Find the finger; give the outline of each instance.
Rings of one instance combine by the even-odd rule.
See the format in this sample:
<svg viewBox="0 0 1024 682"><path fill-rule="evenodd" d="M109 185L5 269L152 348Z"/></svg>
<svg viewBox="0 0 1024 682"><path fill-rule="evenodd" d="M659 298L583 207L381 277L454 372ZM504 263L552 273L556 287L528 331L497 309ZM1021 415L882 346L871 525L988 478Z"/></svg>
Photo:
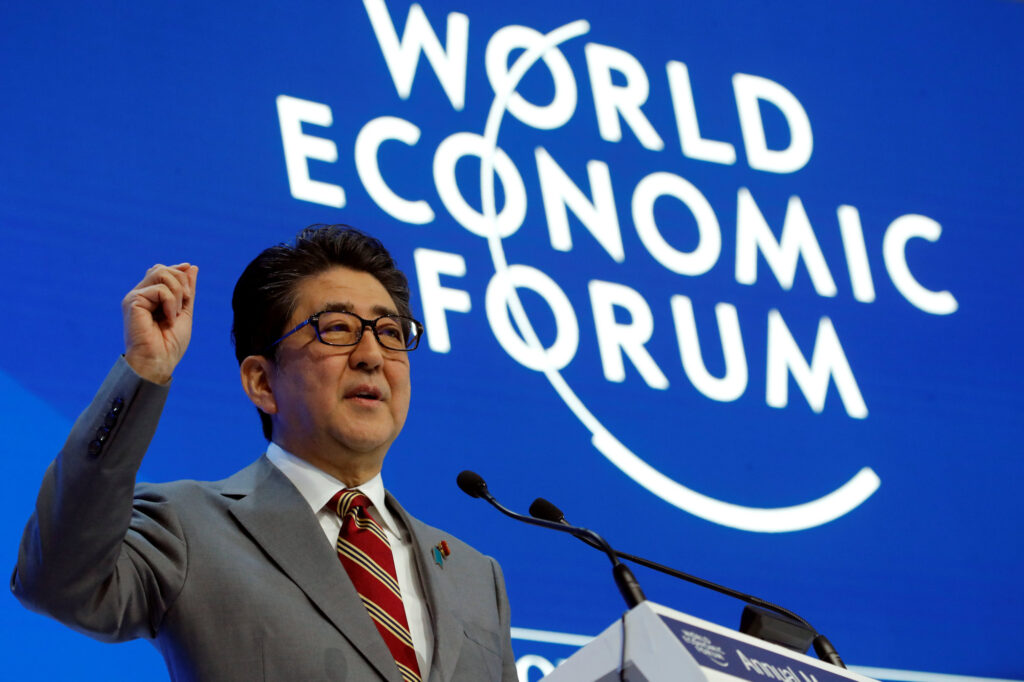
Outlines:
<svg viewBox="0 0 1024 682"><path fill-rule="evenodd" d="M124 298L122 304L126 308L131 305L135 294L139 291L158 284L163 284L173 296L173 302L168 305L164 300L156 301L151 299L145 307L155 314L158 307L168 307L162 313L167 319L174 320L181 310L186 310L191 313L191 300L194 294L195 275L193 271L198 269L186 262L168 266L158 263L149 268L143 278Z"/></svg>
<svg viewBox="0 0 1024 682"><path fill-rule="evenodd" d="M186 288L188 285L187 276L179 271L166 267L155 273L156 279L153 284L162 284L174 295L173 309L174 315L167 318L174 319L182 308L186 293Z"/></svg>
<svg viewBox="0 0 1024 682"><path fill-rule="evenodd" d="M161 315L165 320L173 321L178 313L176 296L163 282L135 290L135 295L130 303L130 307L143 310L151 314L154 319L158 319Z"/></svg>
<svg viewBox="0 0 1024 682"><path fill-rule="evenodd" d="M164 319L173 320L175 313L175 299L173 293L163 284L156 284L136 290L130 305L131 308L145 311L149 313L153 319L159 321Z"/></svg>
<svg viewBox="0 0 1024 682"><path fill-rule="evenodd" d="M195 290L196 275L195 274L198 270L197 266L192 265L187 262L183 262L169 267L170 272L174 274L182 284L183 298L182 296L183 308L188 308L190 299L194 296Z"/></svg>
<svg viewBox="0 0 1024 682"><path fill-rule="evenodd" d="M186 286L187 296L184 305L184 310L191 315L194 308L194 304L198 271L198 266L190 265L185 273L188 281Z"/></svg>
<svg viewBox="0 0 1024 682"><path fill-rule="evenodd" d="M187 271L190 266L187 264L177 264L179 265L165 267L159 272L162 278L169 276L173 277L181 284L183 288L187 288L189 283Z"/></svg>
<svg viewBox="0 0 1024 682"><path fill-rule="evenodd" d="M183 284L187 284L188 280L188 272L193 266L186 262L170 266L166 268L177 277L178 277Z"/></svg>
<svg viewBox="0 0 1024 682"><path fill-rule="evenodd" d="M194 296L195 286L195 277L189 273L196 267L187 262L167 266L165 272L169 273L175 277L181 284L181 310L191 312L192 308L191 301Z"/></svg>
<svg viewBox="0 0 1024 682"><path fill-rule="evenodd" d="M188 264L180 264L169 266L158 263L149 268L141 281L137 284L135 288L139 288L150 285L162 280L169 274L179 278L183 285L188 280L182 269L182 265L187 268Z"/></svg>
<svg viewBox="0 0 1024 682"><path fill-rule="evenodd" d="M150 285L154 281L155 275L160 269L165 267L167 267L161 264L155 264L146 271L144 276L129 292L128 296L131 296L134 291Z"/></svg>
<svg viewBox="0 0 1024 682"><path fill-rule="evenodd" d="M145 285L141 282L126 294L122 301L122 308L126 314L136 308L150 312L152 312L161 305L159 295L155 292L154 287L159 285Z"/></svg>

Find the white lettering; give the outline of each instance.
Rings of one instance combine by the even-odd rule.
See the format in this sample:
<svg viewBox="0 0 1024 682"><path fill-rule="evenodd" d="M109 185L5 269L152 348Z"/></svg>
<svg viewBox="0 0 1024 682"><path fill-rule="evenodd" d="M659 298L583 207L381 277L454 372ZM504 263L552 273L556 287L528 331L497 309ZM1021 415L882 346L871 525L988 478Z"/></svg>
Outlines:
<svg viewBox="0 0 1024 682"><path fill-rule="evenodd" d="M621 263L625 258L622 240L608 166L603 162L592 160L587 163L587 170L593 201L588 198L561 168L543 147L537 147L535 151L539 180L552 248L568 253L572 248L572 240L569 228L567 209L571 209L573 213L613 259Z"/></svg>
<svg viewBox="0 0 1024 682"><path fill-rule="evenodd" d="M769 663L755 659L746 657L741 650L736 649L736 653L743 664L746 670L751 671L761 676L776 680L780 682L799 682L796 674L791 667L781 668Z"/></svg>
<svg viewBox="0 0 1024 682"><path fill-rule="evenodd" d="M923 311L937 315L946 315L954 313L958 308L958 303L951 292L947 290L935 292L922 286L911 273L906 260L906 243L913 238L922 238L931 242L937 241L941 234L942 228L939 223L926 216L914 214L897 217L887 228L883 241L883 258L891 280L901 294L912 304Z"/></svg>
<svg viewBox="0 0 1024 682"><path fill-rule="evenodd" d="M455 133L443 140L436 150L433 163L433 173L436 187L443 204L455 220L470 232L482 237L489 237L494 226L482 213L468 204L457 183L455 170L457 162L465 156L475 156L479 158L490 151L483 137L470 133ZM513 162L501 148L495 148L494 168L504 190L505 204L495 217L498 237L505 238L515 233L522 225L526 212L526 190L522 178Z"/></svg>
<svg viewBox="0 0 1024 682"><path fill-rule="evenodd" d="M541 57L553 80L555 93L552 101L546 105L537 105L528 101L514 90L507 101L507 110L520 121L537 129L548 130L559 128L570 120L575 111L577 102L577 86L573 72L566 58L556 46L546 50ZM498 30L489 40L485 54L485 69L493 90L497 93L505 92L508 74L508 58L512 51L521 48L528 48L542 39L544 34L526 26L512 25Z"/></svg>
<svg viewBox="0 0 1024 682"><path fill-rule="evenodd" d="M663 150L664 143L640 108L647 100L649 93L649 81L641 64L628 52L608 46L592 43L585 45L585 53L600 135L604 139L611 142L618 142L623 138L618 116L624 120L645 148L656 151ZM615 85L612 81L612 70L618 71L625 79L625 85Z"/></svg>
<svg viewBox="0 0 1024 682"><path fill-rule="evenodd" d="M804 167L812 156L813 140L809 118L801 103L788 89L769 79L753 75L737 73L732 78L743 138L749 164L752 168L777 173L792 173ZM789 147L781 150L769 149L760 110L761 100L773 104L785 117L790 133Z"/></svg>
<svg viewBox="0 0 1024 682"><path fill-rule="evenodd" d="M875 292L867 255L859 212L854 206L842 205L837 208L837 215L848 266L854 298L859 301L869 303L875 301Z"/></svg>
<svg viewBox="0 0 1024 682"><path fill-rule="evenodd" d="M736 649L736 653L747 671L753 671L759 675L763 676L764 672L757 666L755 661L747 658L741 650Z"/></svg>
<svg viewBox="0 0 1024 682"><path fill-rule="evenodd" d="M644 346L653 334L653 316L646 302L638 292L624 285L596 280L591 280L588 285L592 306L600 355L605 378L610 381L620 383L625 380L624 353L630 359L644 380L650 387L662 390L669 388L668 380ZM618 323L615 318L615 307L624 308L632 319L627 323Z"/></svg>
<svg viewBox="0 0 1024 682"><path fill-rule="evenodd" d="M770 310L768 318L766 396L767 405L781 409L788 405L788 378L791 373L814 413L823 412L830 379L834 380L845 409L850 418L865 419L868 415L868 410L862 396L831 320L826 317L820 318L811 361L809 365L778 310Z"/></svg>
<svg viewBox="0 0 1024 682"><path fill-rule="evenodd" d="M699 128L694 97L687 66L683 62L669 61L666 68L677 128L680 140L682 152L687 157L710 162L728 165L734 164L736 160L735 146L727 142L703 138Z"/></svg>
<svg viewBox="0 0 1024 682"><path fill-rule="evenodd" d="M554 671L555 665L547 659L538 655L528 654L522 656L516 660L516 670L519 681L525 682L530 679L530 671L534 669L538 670L542 677Z"/></svg>
<svg viewBox="0 0 1024 682"><path fill-rule="evenodd" d="M813 286L819 295L829 297L836 296L836 287L799 197L793 195L789 200L783 226L781 240L777 241L749 191L741 187L738 193L736 258L735 277L738 283L753 284L757 281L757 252L761 252L782 288L788 290L793 286L798 260L802 257L807 267Z"/></svg>
<svg viewBox="0 0 1024 682"><path fill-rule="evenodd" d="M744 393L748 380L748 370L736 308L728 303L717 303L715 310L725 363L725 375L719 379L709 373L704 362L697 333L695 317L691 300L682 294L671 297L671 305L683 368L691 382L702 394L714 400L725 402L734 401Z"/></svg>
<svg viewBox="0 0 1024 682"><path fill-rule="evenodd" d="M302 122L329 128L333 124L332 113L329 105L279 94L276 100L287 174L291 193L294 198L337 208L344 207L346 200L343 188L337 185L310 179L307 158L332 163L337 162L338 154L335 142L325 138L304 134L302 130Z"/></svg>
<svg viewBox="0 0 1024 682"><path fill-rule="evenodd" d="M469 18L465 14L452 12L447 15L446 42L444 47L431 27L421 6L414 3L410 7L402 37L400 41L384 0L364 0L364 5L398 94L403 99L409 99L421 52L425 54L449 100L455 110L462 110L464 106L468 41Z"/></svg>
<svg viewBox="0 0 1024 682"><path fill-rule="evenodd" d="M718 221L710 204L697 188L680 176L665 172L656 172L645 177L635 187L632 202L632 215L637 232L643 244L654 258L665 267L676 273L693 276L705 273L715 265L721 250L721 235ZM682 252L671 246L663 237L654 219L654 204L660 196L671 196L681 201L695 217L699 235L698 246L692 252Z"/></svg>
<svg viewBox="0 0 1024 682"><path fill-rule="evenodd" d="M410 201L395 194L386 183L381 174L378 161L378 150L384 140L397 140L411 146L416 144L420 137L420 129L411 122L396 117L382 116L367 122L357 136L354 149L356 168L363 185L369 195L380 208L396 219L411 224L425 224L431 222L435 216L433 211L425 200Z"/></svg>
<svg viewBox="0 0 1024 682"><path fill-rule="evenodd" d="M429 330L426 335L431 351L447 354L451 349L450 335L445 311L450 310L455 312L468 313L471 309L470 295L467 291L443 286L440 281L440 275L464 277L466 273L465 259L461 255L422 248L414 249L414 259L423 310L425 328Z"/></svg>
<svg viewBox="0 0 1024 682"><path fill-rule="evenodd" d="M565 367L574 357L578 348L579 338L578 320L567 296L553 280L540 270L524 265L512 265L493 276L487 287L485 305L488 320L495 336L506 352L514 359L527 368L539 371L550 369L559 370ZM556 338L549 349L538 348L524 340L516 330L508 314L508 302L513 293L513 288L525 287L541 295L553 312L556 324Z"/></svg>

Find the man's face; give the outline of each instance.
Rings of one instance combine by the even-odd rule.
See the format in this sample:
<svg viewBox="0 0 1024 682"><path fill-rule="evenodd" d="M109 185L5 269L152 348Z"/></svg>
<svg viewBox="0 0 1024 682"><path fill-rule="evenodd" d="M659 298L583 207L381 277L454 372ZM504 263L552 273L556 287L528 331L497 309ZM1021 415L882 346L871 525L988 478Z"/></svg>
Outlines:
<svg viewBox="0 0 1024 682"><path fill-rule="evenodd" d="M273 416L275 441L287 450L334 474L352 467L366 473L375 466L378 472L386 451L402 429L407 415L410 397L409 357L407 352L388 350L380 346L370 329L365 329L361 341L355 346L337 347L325 345L317 340L315 330L310 325L282 341L277 350L277 361L269 377L277 411ZM295 311L284 329L289 330L313 314L327 309L348 311L370 320L389 313L398 313L393 300L382 284L371 274L340 266L301 280L298 286Z"/></svg>

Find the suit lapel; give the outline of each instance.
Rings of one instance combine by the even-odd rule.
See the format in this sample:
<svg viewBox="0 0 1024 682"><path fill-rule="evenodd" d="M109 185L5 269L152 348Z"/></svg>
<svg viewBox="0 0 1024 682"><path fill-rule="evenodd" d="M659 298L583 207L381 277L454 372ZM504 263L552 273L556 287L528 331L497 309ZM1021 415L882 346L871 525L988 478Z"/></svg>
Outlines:
<svg viewBox="0 0 1024 682"><path fill-rule="evenodd" d="M444 539L438 532L409 516L393 496L388 492L386 502L390 509L400 517L405 527L409 531L417 570L420 576L431 617L435 643L430 675L423 678L428 682L448 682L453 676L465 634L462 624L455 619L447 605L457 598L451 583L451 570L446 575L433 561L431 552L434 545Z"/></svg>
<svg viewBox="0 0 1024 682"><path fill-rule="evenodd" d="M230 512L281 570L303 591L322 613L349 641L384 678L390 682L402 682L392 656L365 609L347 574L340 565L336 554L324 539L322 529L303 498L291 482L264 457L224 482L223 495L238 498L229 507Z"/></svg>

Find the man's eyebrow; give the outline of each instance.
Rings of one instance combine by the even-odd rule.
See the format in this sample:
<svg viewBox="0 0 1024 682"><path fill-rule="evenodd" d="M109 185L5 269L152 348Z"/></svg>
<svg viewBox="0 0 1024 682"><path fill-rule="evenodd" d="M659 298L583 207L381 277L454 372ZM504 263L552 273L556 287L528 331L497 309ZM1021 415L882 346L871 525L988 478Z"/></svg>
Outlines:
<svg viewBox="0 0 1024 682"><path fill-rule="evenodd" d="M323 312L351 312L353 307L351 303L347 302L327 302L321 310Z"/></svg>
<svg viewBox="0 0 1024 682"><path fill-rule="evenodd" d="M353 305L349 302L328 302L323 307L322 312L353 312ZM399 315L394 308L386 306L376 305L370 309L376 316L390 315Z"/></svg>

